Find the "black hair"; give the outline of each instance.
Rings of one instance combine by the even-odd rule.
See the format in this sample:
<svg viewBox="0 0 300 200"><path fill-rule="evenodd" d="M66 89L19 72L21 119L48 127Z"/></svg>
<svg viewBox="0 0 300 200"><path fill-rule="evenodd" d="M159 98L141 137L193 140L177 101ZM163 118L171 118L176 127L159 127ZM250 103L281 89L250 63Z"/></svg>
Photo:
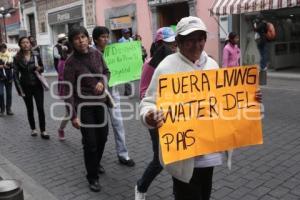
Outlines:
<svg viewBox="0 0 300 200"><path fill-rule="evenodd" d="M157 48L157 45L154 41L151 45L150 50L150 57L153 57L154 53L155 52Z"/></svg>
<svg viewBox="0 0 300 200"><path fill-rule="evenodd" d="M171 49L171 48L164 44L162 45L155 50L157 51L155 51L153 56L149 63L152 67L156 68L163 59L169 55L173 53L174 53Z"/></svg>
<svg viewBox="0 0 300 200"><path fill-rule="evenodd" d="M93 29L92 36L92 37L94 41L95 44L97 42L95 42L101 35L105 34L109 34L110 33L108 28L104 26L97 26Z"/></svg>
<svg viewBox="0 0 300 200"><path fill-rule="evenodd" d="M35 39L35 37L31 35L27 37L29 38L28 39L32 38Z"/></svg>
<svg viewBox="0 0 300 200"><path fill-rule="evenodd" d="M23 53L21 47L21 43L24 39L28 39L30 43L30 41L29 38L25 36L21 37L20 37L18 41L18 45L20 48L15 57L17 58L15 59L21 59L23 57Z"/></svg>
<svg viewBox="0 0 300 200"><path fill-rule="evenodd" d="M239 35L235 32L230 32L228 38L225 42L225 47L230 41L231 40L232 40L237 36Z"/></svg>
<svg viewBox="0 0 300 200"><path fill-rule="evenodd" d="M71 45L73 44L73 41L74 37L80 34L84 34L88 39L89 37L89 35L87 29L82 26L76 26L72 27L72 28L68 34L68 40Z"/></svg>
<svg viewBox="0 0 300 200"><path fill-rule="evenodd" d="M229 40L233 40L237 35L238 37L238 34L234 32L230 32L229 37L228 35Z"/></svg>
<svg viewBox="0 0 300 200"><path fill-rule="evenodd" d="M150 48L150 57L153 57L155 52L160 48L163 44L162 40L155 42L153 42Z"/></svg>
<svg viewBox="0 0 300 200"><path fill-rule="evenodd" d="M1 43L0 45L0 49L7 49L7 45L5 43Z"/></svg>
<svg viewBox="0 0 300 200"><path fill-rule="evenodd" d="M29 38L25 36L21 37L20 37L18 41L18 46L21 47L21 44L22 40L27 39L29 40Z"/></svg>

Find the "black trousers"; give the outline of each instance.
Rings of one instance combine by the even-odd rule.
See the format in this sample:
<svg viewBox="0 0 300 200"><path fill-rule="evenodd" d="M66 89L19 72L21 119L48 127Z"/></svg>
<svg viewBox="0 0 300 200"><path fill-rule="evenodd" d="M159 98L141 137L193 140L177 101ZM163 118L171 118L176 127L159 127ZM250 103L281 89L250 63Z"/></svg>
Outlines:
<svg viewBox="0 0 300 200"><path fill-rule="evenodd" d="M194 170L192 178L190 181L190 183L186 183L179 180L173 177L173 192L175 196L175 200L209 200L210 198L212 187L213 167L209 167L205 168L194 168Z"/></svg>
<svg viewBox="0 0 300 200"><path fill-rule="evenodd" d="M159 140L158 129L149 129L150 136L152 141L153 158L152 160L148 165L146 169L141 178L142 179L139 179L137 183L138 191L144 193L146 193L150 185L155 178L163 169L163 168L160 163L159 156Z"/></svg>
<svg viewBox="0 0 300 200"><path fill-rule="evenodd" d="M131 83L125 83L124 86L125 90L124 91L124 95L127 96L132 95L132 91L133 89Z"/></svg>
<svg viewBox="0 0 300 200"><path fill-rule="evenodd" d="M80 113L81 128L80 128L82 135L82 140L84 155L84 159L85 165L87 172L87 176L88 181L98 180L98 172L99 164L101 160L104 150L107 139L108 132L108 128L107 119L104 118L108 116L105 112L104 104L103 106L82 106ZM85 125L90 126L85 128Z"/></svg>
<svg viewBox="0 0 300 200"><path fill-rule="evenodd" d="M37 85L29 86L22 86L23 89L25 94L25 97L23 97L26 107L27 111L27 115L30 126L30 127L33 131L36 127L35 128L34 110L33 99L35 99L35 101L38 113L39 121L39 125L41 132L45 131L45 125L46 125L45 121L44 102L44 90L41 84L35 84Z"/></svg>

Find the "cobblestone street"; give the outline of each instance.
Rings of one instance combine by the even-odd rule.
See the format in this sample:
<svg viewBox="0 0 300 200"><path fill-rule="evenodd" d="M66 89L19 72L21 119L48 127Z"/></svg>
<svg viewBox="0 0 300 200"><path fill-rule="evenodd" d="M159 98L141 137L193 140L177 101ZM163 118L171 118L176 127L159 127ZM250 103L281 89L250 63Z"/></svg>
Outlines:
<svg viewBox="0 0 300 200"><path fill-rule="evenodd" d="M126 137L130 155L137 164L132 168L120 165L116 155L114 139L111 127L109 137L102 160L106 173L100 176L100 182L104 189L99 193L90 192L85 176L80 132L76 130L69 123L66 132L66 141L60 142L57 137L58 122L50 118L50 108L52 103L59 101L50 97L50 92L45 93L45 102L47 122L47 132L52 136L48 142L38 137L34 138L30 136L30 131L26 115L24 102L18 97L14 90L13 105L14 116L7 116L0 118L0 155L6 159L18 169L37 184L59 200L134 200L134 187L137 180L142 174L152 155L150 138L146 129L139 120L135 119L124 121L127 136ZM300 200L300 104L300 88L299 90L300 80L291 80L275 78L269 78L267 86L262 87L265 109L265 116L263 123L264 145L239 149L234 152L232 169L230 172L224 165L215 169L212 200ZM150 187L147 196L148 200L172 200L172 182L170 176L164 171L155 180ZM127 102L138 105L138 94ZM64 107L55 108L55 113L63 115ZM28 189L33 196L35 191ZM137 106L134 106L136 114ZM0 161L0 169L2 165Z"/></svg>

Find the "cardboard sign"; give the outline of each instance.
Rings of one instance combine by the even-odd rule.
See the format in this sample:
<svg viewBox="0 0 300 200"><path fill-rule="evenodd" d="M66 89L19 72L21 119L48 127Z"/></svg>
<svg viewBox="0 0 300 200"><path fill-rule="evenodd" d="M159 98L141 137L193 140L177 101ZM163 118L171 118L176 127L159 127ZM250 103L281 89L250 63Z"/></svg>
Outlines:
<svg viewBox="0 0 300 200"><path fill-rule="evenodd" d="M133 42L117 43L109 45L105 48L104 54L104 58L109 69L111 73L109 84L109 86L112 86L129 82L131 81L140 79L143 62L142 59L142 55L141 44L138 40Z"/></svg>
<svg viewBox="0 0 300 200"><path fill-rule="evenodd" d="M255 93L258 89L258 84L259 80L257 66L248 66L206 71L197 71L163 75L159 77L157 92L157 109L164 111L165 123L159 130L160 143L164 162L166 164L190 158L215 152L219 152L230 149L263 143L261 121L261 114L260 105L255 99Z"/></svg>

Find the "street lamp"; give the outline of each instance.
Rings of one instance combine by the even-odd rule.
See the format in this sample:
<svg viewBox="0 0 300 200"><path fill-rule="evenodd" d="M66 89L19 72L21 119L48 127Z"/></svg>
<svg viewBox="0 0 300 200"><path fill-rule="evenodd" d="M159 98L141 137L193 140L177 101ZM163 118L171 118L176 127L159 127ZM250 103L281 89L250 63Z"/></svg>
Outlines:
<svg viewBox="0 0 300 200"><path fill-rule="evenodd" d="M6 9L2 6L0 8L0 18L3 18L4 29L5 33L5 41L7 44L7 39L6 24L5 19L11 17L11 14L9 13L11 9L12 8Z"/></svg>

